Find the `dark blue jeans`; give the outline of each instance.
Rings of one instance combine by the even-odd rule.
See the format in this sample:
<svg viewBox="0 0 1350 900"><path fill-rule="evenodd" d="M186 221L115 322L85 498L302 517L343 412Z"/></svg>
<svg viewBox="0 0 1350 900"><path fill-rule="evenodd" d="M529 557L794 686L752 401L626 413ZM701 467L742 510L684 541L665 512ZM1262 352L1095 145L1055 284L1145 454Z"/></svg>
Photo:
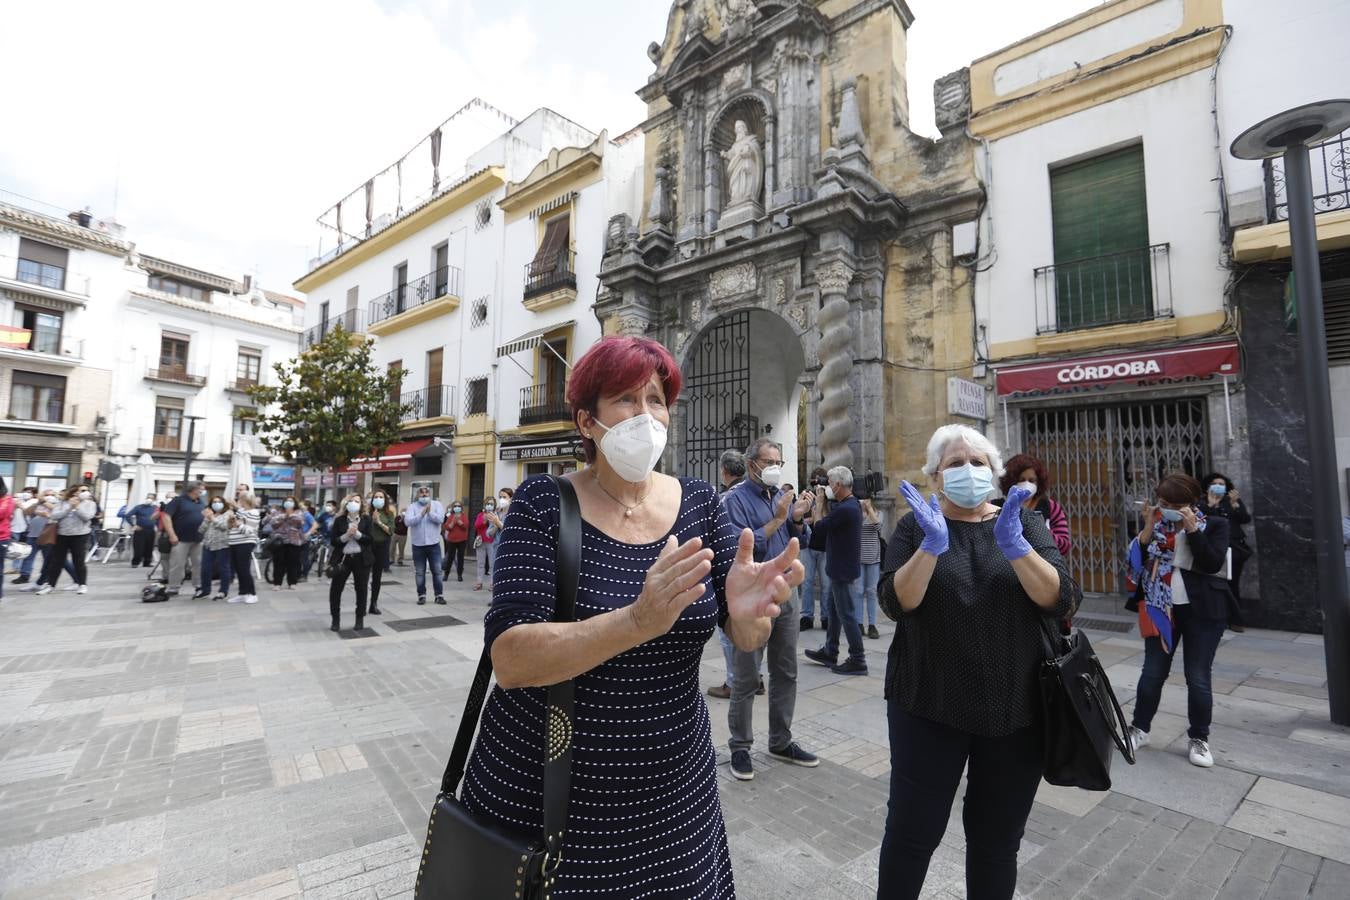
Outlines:
<svg viewBox="0 0 1350 900"><path fill-rule="evenodd" d="M199 592L204 593L210 593L213 581L220 580L220 592L228 594L233 580L233 568L231 552L228 546L217 550L202 548L199 578Z"/></svg>
<svg viewBox="0 0 1350 900"><path fill-rule="evenodd" d="M830 656L838 656L841 626L847 640L850 659L865 663L865 650L859 618L862 597L861 580L843 581L827 578L828 593L822 606L822 616L828 616L828 625L824 650Z"/></svg>
<svg viewBox="0 0 1350 900"><path fill-rule="evenodd" d="M891 770L887 822L880 854L878 900L908 900L919 897L932 855L944 835L963 770L969 765L962 813L966 840L966 895L974 900L1007 900L1015 895L1018 850L1043 771L1043 745L1040 726L1035 724L1003 737L983 737L913 716L892 700L888 705Z"/></svg>
<svg viewBox="0 0 1350 900"><path fill-rule="evenodd" d="M426 597L426 569L430 565L434 592L434 596L439 597L443 595L442 571L442 553L440 543L424 546L413 545L412 550L417 595L421 598Z"/></svg>
<svg viewBox="0 0 1350 900"><path fill-rule="evenodd" d="M1164 684L1169 675L1176 650L1184 654L1184 670L1188 693L1188 737L1208 741L1212 716L1212 665L1227 623L1220 620L1198 619L1192 615L1190 604L1173 606L1174 653L1166 653L1160 637L1145 638L1145 659L1138 685L1132 724L1147 733L1159 705Z"/></svg>

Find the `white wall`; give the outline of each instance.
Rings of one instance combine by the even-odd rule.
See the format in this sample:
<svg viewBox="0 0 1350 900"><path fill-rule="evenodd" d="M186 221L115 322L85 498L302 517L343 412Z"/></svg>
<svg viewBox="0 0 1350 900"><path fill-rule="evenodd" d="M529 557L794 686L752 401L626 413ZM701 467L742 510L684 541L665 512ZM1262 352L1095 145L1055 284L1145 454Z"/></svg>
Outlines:
<svg viewBox="0 0 1350 900"><path fill-rule="evenodd" d="M989 324L989 344L1033 338L1037 332L1033 269L1054 263L1049 167L1143 140L1150 244L1170 243L1171 297L1175 317L1212 313L1223 308L1224 272L1219 268L1218 193L1212 182L1218 167L1207 72L1201 71L989 143L992 178L988 211L982 230L981 255L998 254L991 270L979 274L976 282L977 316ZM988 236L992 216L993 244Z"/></svg>
<svg viewBox="0 0 1350 900"><path fill-rule="evenodd" d="M1350 96L1350 77L1346 68L1346 38L1350 31L1350 4L1342 0L1291 0L1275 5L1266 0L1224 0L1224 19L1233 29L1232 39L1221 60L1219 79L1220 123L1228 195L1241 195L1247 191L1264 191L1261 162L1238 160L1227 153L1232 141L1249 127L1278 112L1310 102Z"/></svg>
<svg viewBox="0 0 1350 900"><path fill-rule="evenodd" d="M1350 365L1330 366L1329 370L1333 420L1333 431L1335 440L1339 496L1343 515L1350 515L1350 497L1346 497L1350 486L1347 482L1347 471L1350 467Z"/></svg>

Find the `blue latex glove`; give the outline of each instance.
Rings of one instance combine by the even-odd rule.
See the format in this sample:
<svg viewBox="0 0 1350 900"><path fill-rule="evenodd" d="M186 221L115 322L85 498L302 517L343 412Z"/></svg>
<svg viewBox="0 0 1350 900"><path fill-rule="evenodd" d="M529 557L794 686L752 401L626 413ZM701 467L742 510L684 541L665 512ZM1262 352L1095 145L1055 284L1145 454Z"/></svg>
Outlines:
<svg viewBox="0 0 1350 900"><path fill-rule="evenodd" d="M949 548L948 528L936 495L932 495L927 503L916 488L907 481L903 481L899 491L915 514L916 520L924 532L924 538L918 550L939 556Z"/></svg>
<svg viewBox="0 0 1350 900"><path fill-rule="evenodd" d="M1031 553L1033 549L1024 536L1021 515L1022 505L1033 493L1019 485L1013 487L1008 494L1001 512L994 526L994 534L997 545L1009 561L1021 558Z"/></svg>

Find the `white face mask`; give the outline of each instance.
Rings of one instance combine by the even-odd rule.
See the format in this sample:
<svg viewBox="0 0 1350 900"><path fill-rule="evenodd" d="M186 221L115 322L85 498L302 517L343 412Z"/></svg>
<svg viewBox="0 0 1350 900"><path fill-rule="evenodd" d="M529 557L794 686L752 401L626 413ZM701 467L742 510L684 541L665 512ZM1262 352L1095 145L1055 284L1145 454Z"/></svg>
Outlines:
<svg viewBox="0 0 1350 900"><path fill-rule="evenodd" d="M832 485L826 487L825 492L826 499L831 502L835 502L836 498L835 490Z"/></svg>
<svg viewBox="0 0 1350 900"><path fill-rule="evenodd" d="M503 510L510 504L510 498L503 497L498 499L498 508Z"/></svg>
<svg viewBox="0 0 1350 900"><path fill-rule="evenodd" d="M667 439L667 428L648 413L625 420L611 428L596 420L596 424L607 431L598 444L606 460L620 477L631 483L644 482L651 474L664 451Z"/></svg>
<svg viewBox="0 0 1350 900"><path fill-rule="evenodd" d="M80 491L78 494L79 499L84 500L88 499L92 494L88 491Z"/></svg>
<svg viewBox="0 0 1350 900"><path fill-rule="evenodd" d="M759 478L764 485L771 488L777 488L781 485L782 477L782 464L775 464L764 467L761 471Z"/></svg>
<svg viewBox="0 0 1350 900"><path fill-rule="evenodd" d="M346 504L346 510L350 513L357 513L360 509L360 503L355 501L351 501Z"/></svg>
<svg viewBox="0 0 1350 900"><path fill-rule="evenodd" d="M211 505L212 510L215 512L220 512L224 510L224 503L216 502Z"/></svg>

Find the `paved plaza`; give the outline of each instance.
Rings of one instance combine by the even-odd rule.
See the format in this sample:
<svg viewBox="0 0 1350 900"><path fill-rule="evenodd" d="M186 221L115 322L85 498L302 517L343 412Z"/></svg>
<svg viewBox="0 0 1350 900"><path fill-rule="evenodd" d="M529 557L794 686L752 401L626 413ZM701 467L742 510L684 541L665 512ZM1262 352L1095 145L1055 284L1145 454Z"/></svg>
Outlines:
<svg viewBox="0 0 1350 900"><path fill-rule="evenodd" d="M88 596L21 594L10 584L0 608L0 893L4 898L409 897L426 820L479 653L488 595L453 585L449 606L415 606L411 569L396 567L369 636L329 633L325 585L312 583L249 606L182 598L152 606L138 602L144 570L94 566ZM1044 787L1028 824L1018 893L1033 898L1346 898L1350 890L1350 730L1329 725L1322 648L1318 637L1255 631L1227 637L1216 662L1215 769L1197 770L1185 758L1185 693L1176 675L1137 767L1117 763L1115 791L1103 794ZM710 700L739 897L850 900L875 896L876 863L886 810L888 757L882 675L892 629L883 621L881 641L868 641L871 678L847 678L802 661L795 737L825 760L816 771L778 765L764 753L768 705L757 701L756 779L737 783L726 768L726 701ZM1124 703L1131 700L1142 657L1140 644L1105 607L1092 611L1090 633ZM946 838L930 869L927 897L964 897L959 801ZM704 656L704 686L723 681L721 649L713 640ZM802 645L815 646L820 632L805 632ZM349 598L343 627L353 624Z"/></svg>

